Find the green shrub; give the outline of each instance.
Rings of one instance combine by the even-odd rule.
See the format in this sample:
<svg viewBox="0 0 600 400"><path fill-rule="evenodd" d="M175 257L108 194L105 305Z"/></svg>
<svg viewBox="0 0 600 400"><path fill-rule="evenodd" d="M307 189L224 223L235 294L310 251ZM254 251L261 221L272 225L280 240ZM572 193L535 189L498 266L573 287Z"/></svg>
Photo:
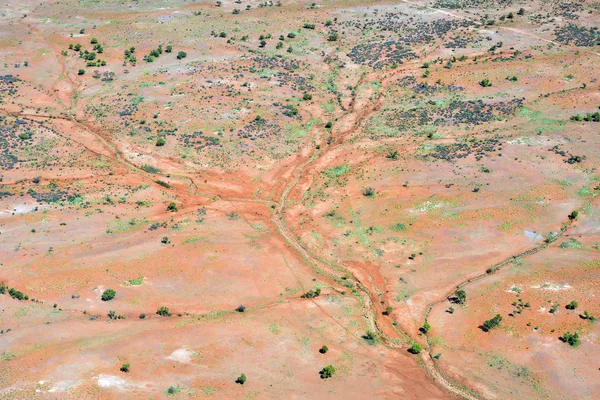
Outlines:
<svg viewBox="0 0 600 400"><path fill-rule="evenodd" d="M328 347L325 345L323 345L319 350L320 353L322 354L326 354L328 351Z"/></svg>
<svg viewBox="0 0 600 400"><path fill-rule="evenodd" d="M169 310L169 308L165 306L161 306L156 312L156 314L157 314L164 317L169 316L173 315L172 314Z"/></svg>
<svg viewBox="0 0 600 400"><path fill-rule="evenodd" d="M423 349L421 344L417 343L418 342L413 342L413 343L411 346L408 350L409 352L413 354L417 354L421 353Z"/></svg>
<svg viewBox="0 0 600 400"><path fill-rule="evenodd" d="M319 373L322 380L323 379L327 379L331 377L335 374L335 369L331 364L322 368Z"/></svg>
<svg viewBox="0 0 600 400"><path fill-rule="evenodd" d="M247 378L245 374L243 372L236 380L235 382L242 385L246 382Z"/></svg>
<svg viewBox="0 0 600 400"><path fill-rule="evenodd" d="M111 289L108 289L103 292L101 297L102 301L109 301L113 299L116 295L116 294L115 290Z"/></svg>
<svg viewBox="0 0 600 400"><path fill-rule="evenodd" d="M562 341L568 344L573 347L578 347L580 344L579 335L577 332L573 334L569 333L571 332L566 332L562 337Z"/></svg>
<svg viewBox="0 0 600 400"><path fill-rule="evenodd" d="M487 320L483 323L483 327L485 331L488 331L495 328L499 326L499 325L502 320L501 314L497 314L496 316L491 319Z"/></svg>
<svg viewBox="0 0 600 400"><path fill-rule="evenodd" d="M423 333L427 334L431 328L431 325L426 321L422 327L420 329Z"/></svg>
<svg viewBox="0 0 600 400"><path fill-rule="evenodd" d="M175 202L170 202L167 207L167 211L175 212L178 211L178 208Z"/></svg>
<svg viewBox="0 0 600 400"><path fill-rule="evenodd" d="M130 370L130 364L128 363L126 363L121 366L120 371L123 372L128 373Z"/></svg>
<svg viewBox="0 0 600 400"><path fill-rule="evenodd" d="M166 139L163 137L159 137L156 142L156 146L160 147L165 145L166 143Z"/></svg>
<svg viewBox="0 0 600 400"><path fill-rule="evenodd" d="M22 300L26 300L29 298L20 291L13 288L9 288L8 292L11 297L20 301Z"/></svg>
<svg viewBox="0 0 600 400"><path fill-rule="evenodd" d="M301 294L301 298L313 298L317 297L321 294L321 290L322 289L318 288L314 291L312 289L302 295Z"/></svg>
<svg viewBox="0 0 600 400"><path fill-rule="evenodd" d="M574 300L565 306L566 309L571 310L575 310L578 306L579 305L577 301Z"/></svg>

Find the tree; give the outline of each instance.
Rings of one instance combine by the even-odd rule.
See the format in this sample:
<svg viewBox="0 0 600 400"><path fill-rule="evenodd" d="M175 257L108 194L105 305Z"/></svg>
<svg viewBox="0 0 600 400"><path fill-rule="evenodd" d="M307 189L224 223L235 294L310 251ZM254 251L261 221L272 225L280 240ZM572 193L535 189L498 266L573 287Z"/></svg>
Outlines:
<svg viewBox="0 0 600 400"><path fill-rule="evenodd" d="M242 305L238 306L235 310L237 312L241 313L245 312L246 308L244 305Z"/></svg>
<svg viewBox="0 0 600 400"><path fill-rule="evenodd" d="M321 379L327 379L333 376L335 372L335 368L330 364L322 368L319 372Z"/></svg>
<svg viewBox="0 0 600 400"><path fill-rule="evenodd" d="M382 314L387 316L391 314L393 310L393 307L391 306L387 306L383 312L382 313Z"/></svg>
<svg viewBox="0 0 600 400"><path fill-rule="evenodd" d="M573 334L569 333L571 332L567 332L562 336L561 340L566 343L573 347L578 347L580 344L579 335L577 332Z"/></svg>
<svg viewBox="0 0 600 400"><path fill-rule="evenodd" d="M120 371L123 372L128 373L130 370L130 365L129 363L125 363L121 366Z"/></svg>
<svg viewBox="0 0 600 400"><path fill-rule="evenodd" d="M177 59L181 60L182 59L187 57L187 53L183 51L179 51L177 55Z"/></svg>
<svg viewBox="0 0 600 400"><path fill-rule="evenodd" d="M525 14L525 12L524 8L520 8L517 13L517 14L521 16Z"/></svg>
<svg viewBox="0 0 600 400"><path fill-rule="evenodd" d="M329 34L327 41L332 42L334 42L338 40L339 38L339 34L336 32Z"/></svg>
<svg viewBox="0 0 600 400"><path fill-rule="evenodd" d="M577 301L574 300L565 306L566 309L571 310L575 310L578 306L579 305Z"/></svg>
<svg viewBox="0 0 600 400"><path fill-rule="evenodd" d="M91 39L90 43L93 44L97 44L98 42L99 41L95 38L91 38Z"/></svg>
<svg viewBox="0 0 600 400"><path fill-rule="evenodd" d="M578 212L579 211L575 210L574 211L573 210L569 216L568 215L569 220L573 221L574 220L578 218Z"/></svg>
<svg viewBox="0 0 600 400"><path fill-rule="evenodd" d="M78 71L78 75L83 75L85 74L85 70L83 69L79 69Z"/></svg>
<svg viewBox="0 0 600 400"><path fill-rule="evenodd" d="M312 100L312 95L308 93L305 93L303 96L303 100L308 101L308 100Z"/></svg>
<svg viewBox="0 0 600 400"><path fill-rule="evenodd" d="M167 211L175 212L178 211L178 208L175 202L170 202L167 207Z"/></svg>
<svg viewBox="0 0 600 400"><path fill-rule="evenodd" d="M491 87L492 85L492 84L489 80L488 78L484 78L480 83L481 86L484 87Z"/></svg>
<svg viewBox="0 0 600 400"><path fill-rule="evenodd" d="M328 351L328 347L325 345L323 345L319 351L321 354L326 354Z"/></svg>
<svg viewBox="0 0 600 400"><path fill-rule="evenodd" d="M109 301L113 299L116 295L116 292L112 289L108 289L104 291L101 297L102 301Z"/></svg>
<svg viewBox="0 0 600 400"><path fill-rule="evenodd" d="M460 289L461 290L456 290L454 294L455 294L456 302L459 304L464 304L464 303L466 300L466 293L464 290Z"/></svg>
<svg viewBox="0 0 600 400"><path fill-rule="evenodd" d="M245 374L243 372L236 380L235 382L242 385L245 383L247 379Z"/></svg>
<svg viewBox="0 0 600 400"><path fill-rule="evenodd" d="M166 143L166 139L164 137L160 137L157 139L156 146L159 147L164 146Z"/></svg>
<svg viewBox="0 0 600 400"><path fill-rule="evenodd" d="M164 317L169 316L173 315L172 314L169 310L169 308L165 306L161 306L156 312L156 314L157 314Z"/></svg>
<svg viewBox="0 0 600 400"><path fill-rule="evenodd" d="M172 45L167 45L165 49L166 54L167 53L171 53L172 51Z"/></svg>
<svg viewBox="0 0 600 400"><path fill-rule="evenodd" d="M496 316L491 319L487 320L483 323L483 327L486 332L499 326L499 325L502 320L502 316L498 313Z"/></svg>
<svg viewBox="0 0 600 400"><path fill-rule="evenodd" d="M413 354L417 354L421 353L423 349L421 344L420 344L417 342L413 342L413 343L409 349L408 350L409 352Z"/></svg>

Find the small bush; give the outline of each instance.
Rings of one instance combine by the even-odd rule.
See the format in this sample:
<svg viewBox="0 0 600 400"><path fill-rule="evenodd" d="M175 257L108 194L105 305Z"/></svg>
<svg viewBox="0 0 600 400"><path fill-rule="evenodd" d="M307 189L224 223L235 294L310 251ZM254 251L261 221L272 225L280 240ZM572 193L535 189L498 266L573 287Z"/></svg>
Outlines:
<svg viewBox="0 0 600 400"><path fill-rule="evenodd" d="M164 317L171 316L172 314L169 310L169 308L165 306L161 306L156 312L156 314L157 314Z"/></svg>
<svg viewBox="0 0 600 400"><path fill-rule="evenodd" d="M238 306L235 310L237 312L241 313L245 312L246 308L244 305L242 305Z"/></svg>
<svg viewBox="0 0 600 400"><path fill-rule="evenodd" d="M460 304L464 304L467 296L465 291L463 290L456 290L454 294L455 295L456 303Z"/></svg>
<svg viewBox="0 0 600 400"><path fill-rule="evenodd" d="M578 347L580 344L579 335L577 332L573 334L569 333L571 332L567 332L562 336L561 340L566 343L573 347Z"/></svg>
<svg viewBox="0 0 600 400"><path fill-rule="evenodd" d="M410 353L415 354L420 354L422 351L423 350L422 345L416 342L414 342L408 350Z"/></svg>
<svg viewBox="0 0 600 400"><path fill-rule="evenodd" d="M78 75L83 75L85 74L85 70L83 69L79 69L78 71Z"/></svg>
<svg viewBox="0 0 600 400"><path fill-rule="evenodd" d="M492 84L489 80L488 78L484 78L481 82L480 80L480 85L483 87L491 87L492 85Z"/></svg>
<svg viewBox="0 0 600 400"><path fill-rule="evenodd" d="M320 353L322 354L326 354L328 351L328 347L325 345L323 345L319 350Z"/></svg>
<svg viewBox="0 0 600 400"><path fill-rule="evenodd" d="M29 298L20 291L13 288L9 288L8 292L11 297L20 301L22 300L26 300Z"/></svg>
<svg viewBox="0 0 600 400"><path fill-rule="evenodd" d="M159 137L156 142L156 146L159 147L164 146L166 143L166 139L163 137Z"/></svg>
<svg viewBox="0 0 600 400"><path fill-rule="evenodd" d="M327 365L321 369L319 373L322 380L323 379L327 379L331 377L335 374L335 368L331 365Z"/></svg>
<svg viewBox="0 0 600 400"><path fill-rule="evenodd" d="M175 202L171 202L167 207L167 211L175 212L178 211L178 207Z"/></svg>
<svg viewBox="0 0 600 400"><path fill-rule="evenodd" d="M120 369L121 372L128 373L130 370L130 364L128 363L126 363L122 365Z"/></svg>
<svg viewBox="0 0 600 400"><path fill-rule="evenodd" d="M428 333L431 328L431 325L426 321L422 327L421 326L420 331L426 334Z"/></svg>
<svg viewBox="0 0 600 400"><path fill-rule="evenodd" d="M108 289L103 292L101 297L102 301L109 301L113 299L116 295L116 292L112 289Z"/></svg>
<svg viewBox="0 0 600 400"><path fill-rule="evenodd" d="M574 300L565 306L566 309L571 310L575 310L578 306L579 305L577 301Z"/></svg>
<svg viewBox="0 0 600 400"><path fill-rule="evenodd" d="M374 197L375 195L375 189L369 187L365 189L364 189L362 193L364 197Z"/></svg>
<svg viewBox="0 0 600 400"><path fill-rule="evenodd" d="M236 380L235 382L242 385L246 382L247 378L245 374L243 372Z"/></svg>
<svg viewBox="0 0 600 400"><path fill-rule="evenodd" d="M318 287L315 291L311 290L310 290L302 295L301 294L301 298L314 298L318 297L321 293L321 289L319 288Z"/></svg>
<svg viewBox="0 0 600 400"><path fill-rule="evenodd" d="M495 328L499 326L501 321L502 321L502 318L500 314L497 314L496 316L489 320L487 320L483 323L483 327L486 332Z"/></svg>

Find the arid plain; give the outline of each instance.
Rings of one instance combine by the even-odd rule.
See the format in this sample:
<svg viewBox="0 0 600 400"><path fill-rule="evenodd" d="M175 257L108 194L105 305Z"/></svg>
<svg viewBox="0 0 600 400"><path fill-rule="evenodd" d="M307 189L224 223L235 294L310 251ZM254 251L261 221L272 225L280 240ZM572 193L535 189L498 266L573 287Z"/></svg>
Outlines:
<svg viewBox="0 0 600 400"><path fill-rule="evenodd" d="M599 399L600 387L600 155L600 3L596 1L437 0L392 2L356 0L300 1L0 0L0 399L212 398L217 399Z"/></svg>

